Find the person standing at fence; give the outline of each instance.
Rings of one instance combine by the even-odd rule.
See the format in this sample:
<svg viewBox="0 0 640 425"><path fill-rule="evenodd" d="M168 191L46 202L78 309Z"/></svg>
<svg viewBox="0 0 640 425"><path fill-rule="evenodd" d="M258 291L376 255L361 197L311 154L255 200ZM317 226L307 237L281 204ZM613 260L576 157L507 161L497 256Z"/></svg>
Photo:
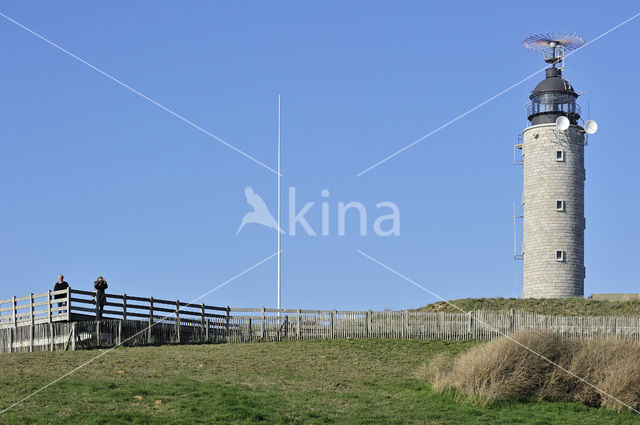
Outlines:
<svg viewBox="0 0 640 425"><path fill-rule="evenodd" d="M101 276L98 276L97 280L94 282L96 307L96 318L101 319L105 302L106 297L105 296L105 291L108 287L107 281Z"/></svg>
<svg viewBox="0 0 640 425"><path fill-rule="evenodd" d="M69 288L69 284L65 281L64 280L64 276L60 274L59 276L58 274L58 279L54 286L54 291L58 291L65 290ZM58 309L59 307L58 313L61 314L64 312L61 308L66 306L67 305L66 301L62 301L64 302L58 302ZM56 294L55 296L54 294L54 299L59 299L63 298L67 299L65 294Z"/></svg>

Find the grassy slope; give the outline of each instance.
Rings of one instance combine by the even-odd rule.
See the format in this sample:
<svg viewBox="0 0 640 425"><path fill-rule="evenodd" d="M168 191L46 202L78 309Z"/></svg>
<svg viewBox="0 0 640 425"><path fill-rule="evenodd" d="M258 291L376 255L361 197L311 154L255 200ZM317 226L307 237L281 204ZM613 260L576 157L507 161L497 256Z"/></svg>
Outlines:
<svg viewBox="0 0 640 425"><path fill-rule="evenodd" d="M280 423L313 424L347 423L360 424L418 424L507 424L511 423L544 424L560 423L569 424L637 423L637 418L628 413L616 414L571 403L536 403L500 404L489 409L456 402L451 396L436 394L424 383L414 378L414 371L435 353L445 351L453 354L472 346L471 342L376 340L317 341L189 346L171 346L117 349L0 416L1 424L41 423L46 424L100 424L135 423L139 424L200 423ZM0 410L103 351L65 352L0 355Z"/></svg>
<svg viewBox="0 0 640 425"><path fill-rule="evenodd" d="M576 298L564 299L526 299L504 298L468 298L449 301L451 303L465 311L478 310L490 310L495 311L512 309L532 312L547 315L580 316L640 316L640 301L621 302L603 301ZM437 302L418 309L420 311L441 312L460 312L456 308L444 302Z"/></svg>

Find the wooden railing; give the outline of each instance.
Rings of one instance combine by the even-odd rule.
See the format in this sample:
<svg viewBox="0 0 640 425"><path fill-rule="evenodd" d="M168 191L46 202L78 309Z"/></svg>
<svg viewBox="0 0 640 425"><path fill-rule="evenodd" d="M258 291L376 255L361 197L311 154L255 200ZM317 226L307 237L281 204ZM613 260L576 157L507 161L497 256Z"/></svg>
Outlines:
<svg viewBox="0 0 640 425"><path fill-rule="evenodd" d="M68 321L70 317L69 309L70 293L67 289L58 291L49 291L39 294L32 294L22 297L13 297L9 299L0 300L0 327L32 325L42 323L50 323L58 321ZM54 298L57 296L62 296L62 298Z"/></svg>
<svg viewBox="0 0 640 425"><path fill-rule="evenodd" d="M640 342L640 317L576 317L548 316L513 310L503 311L476 311L465 313L406 311L356 311L254 308L234 308L117 294L105 294L105 302L100 311L93 292L70 289L4 300L0 300L0 329L0 348L0 352L14 349L43 346L53 350L54 345L86 348L107 346L111 344L138 345L173 343L238 342L253 341L275 341L285 339L378 338L466 340L489 340L518 331L533 330L552 332L567 338L617 338Z"/></svg>
<svg viewBox="0 0 640 425"><path fill-rule="evenodd" d="M71 289L70 294L71 310L71 320L135 320L147 322L150 328L159 323L174 323L179 343L180 331L183 326L198 327L202 329L203 335L213 324L225 323L228 328L230 321L230 308L185 302L135 296L105 293L105 300L101 310L97 304L94 292ZM149 341L153 333L149 331Z"/></svg>

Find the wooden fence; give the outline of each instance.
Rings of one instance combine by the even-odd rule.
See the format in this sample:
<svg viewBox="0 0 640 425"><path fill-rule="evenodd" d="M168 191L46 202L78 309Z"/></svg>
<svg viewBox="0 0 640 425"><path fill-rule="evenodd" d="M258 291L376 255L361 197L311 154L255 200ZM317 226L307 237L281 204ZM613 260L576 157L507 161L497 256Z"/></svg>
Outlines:
<svg viewBox="0 0 640 425"><path fill-rule="evenodd" d="M70 317L68 307L70 299L70 290L62 290L60 291L49 291L39 294L32 294L22 297L14 297L4 300L0 300L0 328L13 326L14 327L61 321L68 321Z"/></svg>
<svg viewBox="0 0 640 425"><path fill-rule="evenodd" d="M276 341L288 339L370 338L385 338L461 340L489 340L507 334L523 330L542 330L573 338L622 338L640 343L640 317L575 317L547 316L514 310L497 312L477 311L466 313L438 313L411 311L331 311L299 309L233 308L113 294L107 294L100 321L93 293L74 289L0 301L0 352L52 350L103 347L121 344L126 346L174 343ZM56 300L55 295L65 297ZM64 301L67 305L56 306Z"/></svg>

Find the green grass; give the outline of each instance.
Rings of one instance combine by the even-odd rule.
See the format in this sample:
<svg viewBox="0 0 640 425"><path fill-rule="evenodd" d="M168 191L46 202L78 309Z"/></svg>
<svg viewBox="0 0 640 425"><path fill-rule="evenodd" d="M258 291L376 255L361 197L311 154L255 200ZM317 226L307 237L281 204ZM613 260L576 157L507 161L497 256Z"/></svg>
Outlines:
<svg viewBox="0 0 640 425"><path fill-rule="evenodd" d="M187 346L170 346L116 349L0 416L0 424L228 424L342 424L581 424L638 424L638 417L628 413L618 414L573 403L552 402L500 403L490 407L478 407L449 395L436 394L428 385L414 377L415 370L437 352L447 352L453 355L472 346L473 342L390 340L371 339ZM0 355L0 410L103 351L12 354Z"/></svg>
<svg viewBox="0 0 640 425"><path fill-rule="evenodd" d="M504 298L464 298L448 302L465 311L478 310L498 311L511 309L531 312L546 315L573 316L640 316L640 301L617 302L611 301L597 301L589 299L576 298L562 299L526 299ZM446 302L437 302L418 309L416 311L441 312L461 312Z"/></svg>

